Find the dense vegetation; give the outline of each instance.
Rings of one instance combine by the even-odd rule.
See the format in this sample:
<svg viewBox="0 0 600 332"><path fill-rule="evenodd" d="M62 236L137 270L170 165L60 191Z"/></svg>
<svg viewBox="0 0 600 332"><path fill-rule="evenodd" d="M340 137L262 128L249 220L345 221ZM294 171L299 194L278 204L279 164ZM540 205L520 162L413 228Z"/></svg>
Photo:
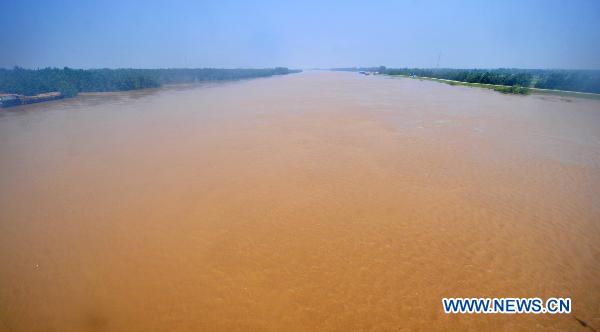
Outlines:
<svg viewBox="0 0 600 332"><path fill-rule="evenodd" d="M98 92L132 90L136 89L157 87L162 84L183 83L190 83L202 81L213 81L264 77L291 73L299 71L281 67L265 69L213 69L209 68L199 69L93 69L87 70L66 68L49 68L32 70L16 67L12 69L0 69L0 92L28 95L34 95L47 92L58 91L67 96L73 96L80 92Z"/></svg>
<svg viewBox="0 0 600 332"><path fill-rule="evenodd" d="M495 86L493 89L496 91L509 94L528 94L529 92L529 88L516 85L512 85L514 86Z"/></svg>
<svg viewBox="0 0 600 332"><path fill-rule="evenodd" d="M444 68L436 69L401 68L397 69L382 67L364 68L339 68L334 70L358 71L360 70L373 71L377 71L383 74L396 75L413 75L423 77L427 77L473 83L488 84L560 90L584 92L600 93L600 70L554 70L532 69L451 69Z"/></svg>

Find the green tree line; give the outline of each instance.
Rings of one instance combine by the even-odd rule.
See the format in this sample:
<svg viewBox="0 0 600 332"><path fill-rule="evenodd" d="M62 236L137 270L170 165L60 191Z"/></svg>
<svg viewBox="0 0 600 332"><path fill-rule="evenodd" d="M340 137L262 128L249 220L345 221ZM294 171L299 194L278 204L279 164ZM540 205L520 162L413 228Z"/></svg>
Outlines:
<svg viewBox="0 0 600 332"><path fill-rule="evenodd" d="M206 81L213 81L243 79L287 74L298 72L284 67L261 69L217 69L211 68L189 69L74 69L66 67L62 68L27 69L16 67L12 69L0 69L0 92L27 95L34 95L47 92L58 91L67 96L73 96L80 92L96 92L119 91L158 87L164 84L187 83Z"/></svg>
<svg viewBox="0 0 600 332"><path fill-rule="evenodd" d="M531 88L553 89L560 90L596 93L600 93L600 70L577 70L535 69L514 69L510 68L490 69L455 69L441 68L437 69L415 68L387 68L382 66L380 67L358 68L338 68L333 70L352 71L376 71L383 74L396 75L411 75L459 81L464 82L524 87Z"/></svg>

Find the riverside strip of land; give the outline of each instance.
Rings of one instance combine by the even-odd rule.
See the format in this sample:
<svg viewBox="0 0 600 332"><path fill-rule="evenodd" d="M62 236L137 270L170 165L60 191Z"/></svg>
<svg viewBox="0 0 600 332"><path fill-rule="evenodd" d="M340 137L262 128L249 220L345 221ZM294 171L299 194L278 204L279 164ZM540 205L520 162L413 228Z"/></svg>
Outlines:
<svg viewBox="0 0 600 332"><path fill-rule="evenodd" d="M591 98L600 99L600 70L574 70L542 69L517 69L511 68L489 69L456 69L442 68L438 69L424 68L387 68L381 65L380 67L358 68L338 68L332 70L341 71L356 71L367 74L382 74L393 76L409 77L437 81L453 85L460 85L492 89L503 93L520 94L536 93L541 94L550 94L562 96Z"/></svg>
<svg viewBox="0 0 600 332"><path fill-rule="evenodd" d="M211 68L189 69L95 69L49 68L32 70L16 67L12 69L0 69L0 107L6 107L22 105L47 101L76 96L79 92L104 92L125 91L159 87L166 84L184 84L245 79L287 74L300 72L300 70L293 70L283 67L260 69L217 69Z"/></svg>
<svg viewBox="0 0 600 332"><path fill-rule="evenodd" d="M549 89L544 89L531 87L523 88L525 87L517 87L517 90L512 90L513 86L492 84L474 83L429 77L415 76L396 74L387 76L394 77L415 78L417 79L435 81L452 85L457 85L475 87L491 89L496 91L505 93L522 94L534 93L539 94L545 94L568 97L588 98L600 100L600 94L596 93L583 92ZM524 90L519 90L521 88Z"/></svg>

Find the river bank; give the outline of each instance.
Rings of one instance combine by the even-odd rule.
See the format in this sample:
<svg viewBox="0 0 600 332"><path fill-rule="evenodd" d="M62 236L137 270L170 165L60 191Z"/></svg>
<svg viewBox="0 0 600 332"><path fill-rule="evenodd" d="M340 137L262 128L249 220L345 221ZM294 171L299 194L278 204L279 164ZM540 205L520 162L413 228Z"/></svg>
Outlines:
<svg viewBox="0 0 600 332"><path fill-rule="evenodd" d="M86 69L58 68L28 69L17 67L11 69L0 68L0 106L5 107L15 106L76 96L77 94L87 92L107 92L128 91L160 87L164 85L179 84L191 84L205 82L215 82L267 77L297 73L301 71L282 67L254 69L189 68L161 69Z"/></svg>
<svg viewBox="0 0 600 332"><path fill-rule="evenodd" d="M31 96L20 95L18 94L0 94L0 107L6 108L8 107L31 104L60 99L64 98L63 94L59 92L49 92Z"/></svg>
<svg viewBox="0 0 600 332"><path fill-rule="evenodd" d="M511 90L513 86L489 84L478 83L474 83L452 80L419 76L414 76L395 74L382 74L389 77L398 77L434 81L451 85L456 85L491 89L502 93L523 94L530 94L528 93L554 95L564 97L584 98L600 100L600 94L595 93L591 93L571 91L548 89L544 89L532 87L520 87L516 88L524 90Z"/></svg>

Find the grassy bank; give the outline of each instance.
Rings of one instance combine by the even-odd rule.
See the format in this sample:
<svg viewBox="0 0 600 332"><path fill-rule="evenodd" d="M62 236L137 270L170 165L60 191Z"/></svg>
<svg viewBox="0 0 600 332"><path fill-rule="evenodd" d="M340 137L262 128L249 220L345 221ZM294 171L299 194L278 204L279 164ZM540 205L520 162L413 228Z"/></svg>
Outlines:
<svg viewBox="0 0 600 332"><path fill-rule="evenodd" d="M219 69L211 68L189 69L83 69L62 68L28 69L16 67L12 69L0 69L0 93L15 94L25 96L32 96L52 92L58 92L65 97L75 96L80 92L104 92L132 90L158 87L164 84L192 83L196 82L230 80L264 77L294 73L299 71L282 67L258 69Z"/></svg>
<svg viewBox="0 0 600 332"><path fill-rule="evenodd" d="M571 91L567 91L550 89L544 89L527 87L517 86L497 85L493 84L475 83L456 81L452 80L417 76L413 79L434 81L455 86L465 86L483 88L489 89L503 93L512 94L545 94L566 97L573 97L595 99L600 100L600 94ZM401 75L397 74L393 75L386 74L386 76L395 77L414 78L407 75Z"/></svg>
<svg viewBox="0 0 600 332"><path fill-rule="evenodd" d="M423 79L436 80L450 84L489 88L504 93L518 94L539 93L576 97L597 98L600 93L600 70L539 69L500 68L492 69L465 69L443 68L388 68L384 66L376 67L335 68L331 70L374 72L394 76L417 77Z"/></svg>
<svg viewBox="0 0 600 332"><path fill-rule="evenodd" d="M502 93L513 94L529 94L531 91L531 89L525 87L517 86L497 85L493 84L475 83L465 82L443 79L434 78L428 77L413 77L421 80L427 80L440 82L455 86L466 86L484 88L491 89ZM413 78L406 75L387 75L392 77L396 76L408 78Z"/></svg>

